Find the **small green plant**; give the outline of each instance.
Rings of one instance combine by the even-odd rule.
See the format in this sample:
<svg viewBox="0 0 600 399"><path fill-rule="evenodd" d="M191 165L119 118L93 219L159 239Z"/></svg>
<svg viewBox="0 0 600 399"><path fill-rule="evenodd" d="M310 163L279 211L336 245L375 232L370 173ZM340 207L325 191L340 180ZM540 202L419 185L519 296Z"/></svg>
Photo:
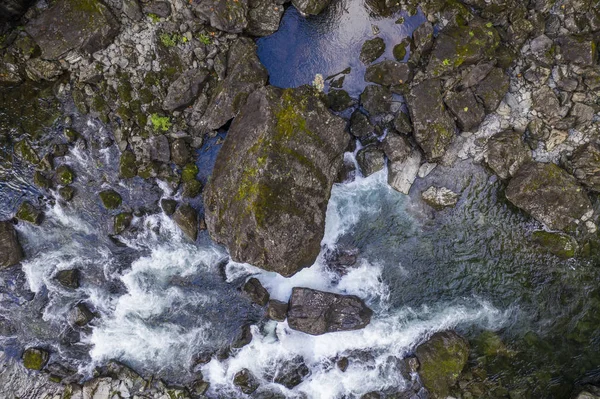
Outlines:
<svg viewBox="0 0 600 399"><path fill-rule="evenodd" d="M155 14L151 13L149 13L148 16L152 21L153 23L157 23L160 22L160 17Z"/></svg>
<svg viewBox="0 0 600 399"><path fill-rule="evenodd" d="M165 132L169 130L171 126L172 125L169 117L165 116L161 116L155 113L151 115L151 122L154 130L157 131L161 131Z"/></svg>
<svg viewBox="0 0 600 399"><path fill-rule="evenodd" d="M199 41L204 44L207 45L211 44L212 40L211 40L210 36L209 36L205 34L200 34L198 37Z"/></svg>
<svg viewBox="0 0 600 399"><path fill-rule="evenodd" d="M450 60L448 59L444 59L442 63L445 66L449 66L450 64Z"/></svg>
<svg viewBox="0 0 600 399"><path fill-rule="evenodd" d="M173 47L177 45L177 35L174 34L172 35L165 33L159 34L159 38L164 47Z"/></svg>

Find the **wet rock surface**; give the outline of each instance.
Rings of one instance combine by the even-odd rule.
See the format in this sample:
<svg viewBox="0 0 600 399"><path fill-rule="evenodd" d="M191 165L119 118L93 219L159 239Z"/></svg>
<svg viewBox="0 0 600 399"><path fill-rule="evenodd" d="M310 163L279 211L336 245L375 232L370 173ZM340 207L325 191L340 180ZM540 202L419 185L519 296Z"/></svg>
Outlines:
<svg viewBox="0 0 600 399"><path fill-rule="evenodd" d="M18 264L23 258L23 253L14 227L10 221L2 221L0 224L0 267L4 268Z"/></svg>

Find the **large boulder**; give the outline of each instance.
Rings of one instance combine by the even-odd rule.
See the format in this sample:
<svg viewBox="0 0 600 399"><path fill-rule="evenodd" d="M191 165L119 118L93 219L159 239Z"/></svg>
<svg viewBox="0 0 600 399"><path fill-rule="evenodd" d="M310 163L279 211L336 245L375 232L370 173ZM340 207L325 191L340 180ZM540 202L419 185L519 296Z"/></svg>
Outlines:
<svg viewBox="0 0 600 399"><path fill-rule="evenodd" d="M382 146L385 153L388 158L388 184L396 190L404 194L408 194L412 185L417 177L421 162L421 154L417 149L413 149L406 137L400 135L394 132L389 132L383 141Z"/></svg>
<svg viewBox="0 0 600 399"><path fill-rule="evenodd" d="M228 53L227 69L228 73L226 78L219 82L210 101L205 113L195 128L202 134L219 128L236 116L240 109L245 103L250 93L266 84L268 77L268 73L256 55L256 46L252 40L248 38L241 37L233 43Z"/></svg>
<svg viewBox="0 0 600 399"><path fill-rule="evenodd" d="M435 161L442 157L446 151L455 135L456 127L454 121L445 108L442 97L441 82L437 79L430 79L422 82L412 87L407 97L407 101L413 126L415 139L424 152L428 161Z"/></svg>
<svg viewBox="0 0 600 399"><path fill-rule="evenodd" d="M497 134L491 137L487 144L486 161L490 168L502 179L506 179L514 175L519 169L523 165L531 160L531 151L527 145L523 141L520 133L512 131L506 131Z"/></svg>
<svg viewBox="0 0 600 399"><path fill-rule="evenodd" d="M17 235L12 223L9 221L2 221L0 224L0 267L10 267L20 262L23 257L23 253L17 237Z"/></svg>
<svg viewBox="0 0 600 399"><path fill-rule="evenodd" d="M592 205L585 191L575 178L553 163L542 163L532 162L522 166L510 182L506 190L506 198L516 206L524 210L536 219L552 229L559 230L564 230L576 227L583 220L587 220L593 213Z"/></svg>
<svg viewBox="0 0 600 399"><path fill-rule="evenodd" d="M331 332L362 329L369 324L372 314L372 310L368 308L360 298L350 295L342 295L298 287L293 288L289 303L288 316L288 324L293 329L313 335L319 335Z"/></svg>
<svg viewBox="0 0 600 399"><path fill-rule="evenodd" d="M248 4L249 5L248 18L248 25L245 32L254 36L267 36L277 31L279 27L280 21L284 11L284 6L273 0L250 0Z"/></svg>
<svg viewBox="0 0 600 399"><path fill-rule="evenodd" d="M568 169L583 185L596 192L600 192L600 145L593 143L588 143L576 149L571 156L567 164Z"/></svg>
<svg viewBox="0 0 600 399"><path fill-rule="evenodd" d="M343 153L349 142L344 120L331 114L317 91L307 86L295 89L283 89L267 86L252 93L239 115L233 122L216 161L212 176L205 190L206 223L213 239L227 246L234 260L247 263L288 276L313 263L320 250L320 243L324 233L325 213L332 185L342 166Z"/></svg>
<svg viewBox="0 0 600 399"><path fill-rule="evenodd" d="M329 4L331 0L292 0L292 4L303 14L308 15L316 15L320 13Z"/></svg>
<svg viewBox="0 0 600 399"><path fill-rule="evenodd" d="M448 396L450 387L454 385L467 362L469 351L468 342L453 331L445 331L436 333L426 342L417 347L416 351L416 355L420 364L419 374L426 389L429 391L433 398L445 398Z"/></svg>
<svg viewBox="0 0 600 399"><path fill-rule="evenodd" d="M247 15L248 11L248 0L194 0L194 10L197 15L209 22L211 26L219 30L231 33L241 33L248 25Z"/></svg>
<svg viewBox="0 0 600 399"><path fill-rule="evenodd" d="M72 50L82 51L90 54L108 46L119 31L119 24L108 8L100 0L63 0L57 1L37 18L31 21L26 25L25 29L41 48L42 58L52 60L58 60L68 52Z"/></svg>
<svg viewBox="0 0 600 399"><path fill-rule="evenodd" d="M391 60L385 60L367 67L365 77L365 81L379 84L385 86L393 86L407 84L412 78L412 69L409 64Z"/></svg>
<svg viewBox="0 0 600 399"><path fill-rule="evenodd" d="M203 86L203 84L208 76L208 71L204 69L190 69L183 74L169 86L167 94L163 102L163 109L171 112L175 110L190 105L195 100Z"/></svg>

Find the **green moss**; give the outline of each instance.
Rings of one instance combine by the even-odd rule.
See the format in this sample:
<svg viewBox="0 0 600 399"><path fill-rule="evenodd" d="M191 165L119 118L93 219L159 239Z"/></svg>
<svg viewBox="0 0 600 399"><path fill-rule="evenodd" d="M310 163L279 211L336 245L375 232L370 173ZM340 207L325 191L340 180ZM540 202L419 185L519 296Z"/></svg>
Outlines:
<svg viewBox="0 0 600 399"><path fill-rule="evenodd" d="M122 74L120 77L119 81L119 85L117 88L117 92L121 100L125 102L130 102L132 99L132 93L133 89L129 80L129 78L126 74Z"/></svg>
<svg viewBox="0 0 600 399"><path fill-rule="evenodd" d="M159 35L159 39L162 45L168 48L170 47L174 47L181 41L182 37L182 36L176 33L169 34L167 33L162 33L160 34Z"/></svg>
<svg viewBox="0 0 600 399"><path fill-rule="evenodd" d="M401 43L396 45L393 49L393 54L394 58L398 61L403 61L405 57L407 52L406 49L406 44L407 43L403 42Z"/></svg>
<svg viewBox="0 0 600 399"><path fill-rule="evenodd" d="M32 348L28 348L30 349L26 349L23 355L23 364L27 369L36 370L40 370L44 367L47 362L49 358L48 352L42 349Z"/></svg>
<svg viewBox="0 0 600 399"><path fill-rule="evenodd" d="M59 194L63 200L67 201L71 201L74 196L75 192L74 188L70 186L64 186L66 187L61 187L59 190Z"/></svg>
<svg viewBox="0 0 600 399"><path fill-rule="evenodd" d="M41 212L37 209L28 201L25 201L21 203L15 217L20 220L25 221L37 225L39 225L41 221Z"/></svg>
<svg viewBox="0 0 600 399"><path fill-rule="evenodd" d="M42 189L47 189L50 187L51 183L49 179L41 172L40 171L36 171L33 178L34 180L34 184L38 187Z"/></svg>
<svg viewBox="0 0 600 399"><path fill-rule="evenodd" d="M115 216L114 221L114 234L120 234L126 230L130 225L132 220L133 220L133 216L132 214L127 212L123 212Z"/></svg>
<svg viewBox="0 0 600 399"><path fill-rule="evenodd" d="M575 240L569 236L565 234L542 231L536 231L532 233L532 241L555 255L562 258L571 258L575 256L578 246Z"/></svg>
<svg viewBox="0 0 600 399"><path fill-rule="evenodd" d="M182 195L187 198L193 198L197 197L200 193L202 189L202 183L196 180L190 180L192 181L187 181L183 183L183 186Z"/></svg>
<svg viewBox="0 0 600 399"><path fill-rule="evenodd" d="M79 136L79 134L74 130L70 128L65 128L63 132L68 142L75 142Z"/></svg>
<svg viewBox="0 0 600 399"><path fill-rule="evenodd" d="M144 179L149 179L153 177L156 177L159 171L159 165L155 162L150 162L150 163L143 165L139 168L138 169L138 176Z"/></svg>
<svg viewBox="0 0 600 399"><path fill-rule="evenodd" d="M129 151L124 151L121 155L119 165L119 173L122 178L132 178L136 176L138 172L137 167L136 158L133 152Z"/></svg>
<svg viewBox="0 0 600 399"><path fill-rule="evenodd" d="M203 34L199 34L198 39L200 42L206 45L207 45L211 44L212 40L209 35Z"/></svg>
<svg viewBox="0 0 600 399"><path fill-rule="evenodd" d="M160 22L160 17L155 14L151 13L149 13L148 16L154 24Z"/></svg>
<svg viewBox="0 0 600 399"><path fill-rule="evenodd" d="M116 191L109 189L99 193L100 198L103 204L106 209L116 209L122 204L122 199L120 195Z"/></svg>
<svg viewBox="0 0 600 399"><path fill-rule="evenodd" d="M188 182L196 180L196 177L199 172L199 170L196 164L192 163L187 163L184 167L181 173L182 179L184 182Z"/></svg>
<svg viewBox="0 0 600 399"><path fill-rule="evenodd" d="M32 147L27 140L23 140L15 144L15 150L18 156L22 159L32 164L36 165L40 163L40 158Z"/></svg>
<svg viewBox="0 0 600 399"><path fill-rule="evenodd" d="M74 180L74 174L72 170L69 166L65 165L60 165L56 170L56 178L59 184L63 185L67 185L71 184Z"/></svg>
<svg viewBox="0 0 600 399"><path fill-rule="evenodd" d="M152 126L155 131L160 131L165 132L169 130L171 128L172 124L169 117L165 116L161 116L155 113L151 115L151 120Z"/></svg>

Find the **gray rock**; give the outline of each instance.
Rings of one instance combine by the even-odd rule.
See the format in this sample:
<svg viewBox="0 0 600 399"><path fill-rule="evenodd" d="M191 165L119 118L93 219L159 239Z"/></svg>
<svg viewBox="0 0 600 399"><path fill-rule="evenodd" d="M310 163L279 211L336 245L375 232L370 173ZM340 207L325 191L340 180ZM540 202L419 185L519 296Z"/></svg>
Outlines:
<svg viewBox="0 0 600 399"><path fill-rule="evenodd" d="M272 299L268 301L267 311L267 315L270 319L281 322L285 320L287 316L288 304L287 302L283 302L276 300Z"/></svg>
<svg viewBox="0 0 600 399"><path fill-rule="evenodd" d="M163 109L170 112L188 106L195 100L202 88L208 76L208 71L204 69L192 69L185 72L169 86L167 94L162 105Z"/></svg>
<svg viewBox="0 0 600 399"><path fill-rule="evenodd" d="M85 304L80 303L73 308L69 313L69 322L73 325L79 326L80 327L84 326L90 322L95 316L88 308Z"/></svg>
<svg viewBox="0 0 600 399"><path fill-rule="evenodd" d="M292 0L293 6L297 8L302 14L309 15L317 15L329 4L331 0Z"/></svg>
<svg viewBox="0 0 600 399"><path fill-rule="evenodd" d="M55 278L59 283L65 287L75 289L79 288L79 269L65 269L67 270L62 270L56 273Z"/></svg>
<svg viewBox="0 0 600 399"><path fill-rule="evenodd" d="M175 222L188 238L195 242L197 237L198 231L198 222L197 213L195 209L188 204L184 204L179 206L173 216L173 219Z"/></svg>
<svg viewBox="0 0 600 399"><path fill-rule="evenodd" d="M516 174L520 167L531 160L531 152L529 148L523 141L520 133L512 131L505 131L492 136L487 143L487 150L485 156L486 161L489 167L502 179L506 179Z"/></svg>
<svg viewBox="0 0 600 399"><path fill-rule="evenodd" d="M235 374L233 381L234 385L238 386L243 393L248 395L251 394L257 390L259 386L259 384L257 380L248 369L243 369Z"/></svg>
<svg viewBox="0 0 600 399"><path fill-rule="evenodd" d="M596 112L595 112L594 108L588 105L579 102L574 104L569 113L569 117L570 116L575 118L575 122L578 127L584 127L588 125L593 119Z"/></svg>
<svg viewBox="0 0 600 399"><path fill-rule="evenodd" d="M26 73L29 78L34 81L38 82L42 80L53 81L57 80L59 76L63 75L63 70L57 62L52 61L48 61L38 58L35 58L27 60L26 65Z"/></svg>
<svg viewBox="0 0 600 399"><path fill-rule="evenodd" d="M282 385L289 389L292 389L301 383L305 377L309 375L310 371L306 365L303 358L301 356L297 356L289 360L288 360L277 366L272 380L276 383Z"/></svg>
<svg viewBox="0 0 600 399"><path fill-rule="evenodd" d="M433 35L434 33L433 26L428 20L426 22L417 27L413 33L413 37L414 49L411 51L410 60L414 65L426 54L432 49L434 37Z"/></svg>
<svg viewBox="0 0 600 399"><path fill-rule="evenodd" d="M486 113L494 112L497 108L509 89L509 79L508 77L501 68L493 68L481 82L474 88L474 94L480 99L484 106Z"/></svg>
<svg viewBox="0 0 600 399"><path fill-rule="evenodd" d="M204 198L208 230L215 241L227 246L234 261L247 262L267 270L275 271L285 276L292 275L302 268L312 265L320 250L320 244L324 231L325 212L332 185L342 165L342 155L348 144L344 120L330 114L317 91L307 85L297 89L281 89L268 86L254 92L233 122L217 158L211 179L206 188Z"/></svg>
<svg viewBox="0 0 600 399"><path fill-rule="evenodd" d="M55 2L51 7L46 10L37 18L31 21L25 26L26 30L39 46L42 52L42 58L50 60L57 60L71 50L83 51L91 54L108 46L119 31L119 24L106 6L99 1L81 0L64 0ZM82 7L82 1L86 4Z"/></svg>
<svg viewBox="0 0 600 399"><path fill-rule="evenodd" d="M251 39L242 37L236 40L232 45L228 54L227 70L228 76L218 84L211 99L204 115L195 128L200 133L205 133L219 128L236 116L252 92L266 84L268 77L268 73L256 55L256 46Z"/></svg>
<svg viewBox="0 0 600 399"><path fill-rule="evenodd" d="M18 240L17 234L12 223L9 221L2 221L0 224L0 267L4 268L12 266L20 262L23 258L23 254L22 249Z"/></svg>
<svg viewBox="0 0 600 399"><path fill-rule="evenodd" d="M600 192L600 145L593 143L588 143L576 149L567 162L567 168L577 179L581 183L593 191Z"/></svg>
<svg viewBox="0 0 600 399"><path fill-rule="evenodd" d="M290 298L288 314L288 323L290 328L313 335L319 335L331 332L362 329L370 323L372 312L361 299L355 296L348 296L319 291L306 288L293 288L292 294Z"/></svg>
<svg viewBox="0 0 600 399"><path fill-rule="evenodd" d="M185 140L180 138L173 141L171 145L170 153L172 161L178 166L182 167L186 165L190 159L191 153L188 145Z"/></svg>
<svg viewBox="0 0 600 399"><path fill-rule="evenodd" d="M161 200L160 204L163 211L167 216L171 216L175 213L177 206L177 201L170 199L161 199Z"/></svg>
<svg viewBox="0 0 600 399"><path fill-rule="evenodd" d="M171 158L171 152L169 143L168 138L164 135L154 135L148 139L143 141L144 148L143 152L146 159L153 161L156 161L164 163L168 163ZM187 162L187 158L183 163L185 164ZM182 158L177 160L181 162Z"/></svg>
<svg viewBox="0 0 600 399"><path fill-rule="evenodd" d="M360 102L363 108L368 112L371 117L390 112L393 99L392 94L388 88L376 85L372 85L366 87L360 97Z"/></svg>
<svg viewBox="0 0 600 399"><path fill-rule="evenodd" d="M395 86L409 83L412 78L412 69L409 64L391 60L386 60L367 67L365 77L365 81L379 84L385 86Z"/></svg>
<svg viewBox="0 0 600 399"><path fill-rule="evenodd" d="M470 88L479 84L482 80L486 78L489 73L494 69L494 65L491 63L481 63L471 67L464 75L461 80L459 86L464 89L466 88Z"/></svg>
<svg viewBox="0 0 600 399"><path fill-rule="evenodd" d="M456 205L460 196L456 193L445 187L439 187L431 186L421 194L422 199L429 205L435 209L438 210Z"/></svg>
<svg viewBox="0 0 600 399"><path fill-rule="evenodd" d="M241 33L248 25L247 15L248 11L248 0L205 0L194 3L194 12L202 18L208 21L212 27L230 33Z"/></svg>
<svg viewBox="0 0 600 399"><path fill-rule="evenodd" d="M399 132L403 134L407 135L411 134L413 130L412 125L412 124L409 117L406 113L402 112L399 112L394 119L393 124L395 129Z"/></svg>
<svg viewBox="0 0 600 399"><path fill-rule="evenodd" d="M472 131L479 127L485 116L484 108L478 102L470 89L458 92L456 91L452 91L447 94L444 100L446 104L455 117L459 128L463 131Z"/></svg>
<svg viewBox="0 0 600 399"><path fill-rule="evenodd" d="M351 116L350 121L350 126L349 130L352 135L358 138L362 141L374 135L374 126L370 122L368 117L359 110L355 110Z"/></svg>
<svg viewBox="0 0 600 399"><path fill-rule="evenodd" d="M171 7L169 2L165 1L157 0L153 0L146 4L144 4L143 9L144 13L157 15L159 17L166 18L171 15Z"/></svg>
<svg viewBox="0 0 600 399"><path fill-rule="evenodd" d="M261 306L265 306L269 300L269 295L268 291L264 288L258 279L254 278L251 278L244 284L243 289L244 293L255 303Z"/></svg>
<svg viewBox="0 0 600 399"><path fill-rule="evenodd" d="M421 162L421 153L412 147L406 138L390 131L382 143L383 150L388 158L388 184L396 190L404 194L408 194L418 174Z"/></svg>
<svg viewBox="0 0 600 399"><path fill-rule="evenodd" d="M553 41L545 35L540 35L532 40L530 43L530 47L531 55L534 60L547 67L551 66L554 62L554 56L551 50L554 45Z"/></svg>
<svg viewBox="0 0 600 399"><path fill-rule="evenodd" d="M140 21L143 17L140 5L139 6L138 0L123 0L122 5L122 11L126 16L134 21Z"/></svg>
<svg viewBox="0 0 600 399"><path fill-rule="evenodd" d="M384 40L378 37L367 41L362 46L359 58L362 62L366 64L370 64L381 56L385 51L386 46Z"/></svg>
<svg viewBox="0 0 600 399"><path fill-rule="evenodd" d="M581 36L564 36L557 39L557 41L560 47L560 53L562 56L562 62L568 64L577 64L585 66L592 66L596 64L598 59L597 46L592 38Z"/></svg>
<svg viewBox="0 0 600 399"><path fill-rule="evenodd" d="M272 0L249 0L248 25L245 32L254 36L266 36L276 32L279 28L280 21L284 11L284 6Z"/></svg>
<svg viewBox="0 0 600 399"><path fill-rule="evenodd" d="M593 211L590 201L585 191L578 183L576 179L554 164L548 164L533 162L523 165L509 183L505 193L508 200L516 206L522 209L539 221L554 230L564 230L576 227L583 217L591 215Z"/></svg>
<svg viewBox="0 0 600 399"><path fill-rule="evenodd" d="M407 102L413 124L414 134L415 139L424 152L428 161L435 161L443 156L455 136L456 127L454 122L446 110L442 99L441 84L438 79L426 80L412 87L407 98Z"/></svg>
<svg viewBox="0 0 600 399"><path fill-rule="evenodd" d="M384 168L385 165L384 154L380 147L376 145L371 145L360 150L357 155L357 161L361 171L364 177L370 176L371 174L375 173Z"/></svg>
<svg viewBox="0 0 600 399"><path fill-rule="evenodd" d="M543 86L532 94L533 102L533 108L537 111L541 113L550 121L556 120L561 118L560 102L558 98L551 88L547 86Z"/></svg>
<svg viewBox="0 0 600 399"><path fill-rule="evenodd" d="M336 112L340 112L354 105L356 100L353 100L345 90L330 90L328 94L328 102L329 106L332 110Z"/></svg>

